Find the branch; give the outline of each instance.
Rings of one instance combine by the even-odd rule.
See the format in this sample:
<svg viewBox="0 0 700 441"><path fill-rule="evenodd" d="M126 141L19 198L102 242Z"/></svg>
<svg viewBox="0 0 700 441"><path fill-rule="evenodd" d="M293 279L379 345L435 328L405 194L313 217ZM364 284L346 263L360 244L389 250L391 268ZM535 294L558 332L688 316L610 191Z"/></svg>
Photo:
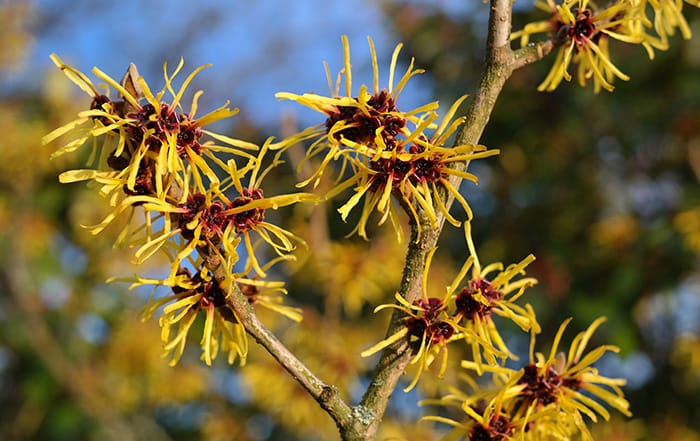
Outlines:
<svg viewBox="0 0 700 441"><path fill-rule="evenodd" d="M513 52L513 58L511 67L513 71L540 60L549 54L563 43L554 38L552 39L525 46Z"/></svg>
<svg viewBox="0 0 700 441"><path fill-rule="evenodd" d="M510 46L511 23L512 17L512 0L491 0L491 5L488 30L485 65L481 78L479 88L471 101L466 114L466 121L456 140L455 145L470 144L478 143L492 113L497 99L505 83L510 77L513 71L542 59L563 43L556 36L549 40L525 46L514 51ZM451 179L452 184L458 186L462 179Z"/></svg>
<svg viewBox="0 0 700 441"><path fill-rule="evenodd" d="M510 76L514 68L514 54L509 47L512 9L512 0L491 0L485 66L481 79L479 88L471 101L466 114L466 122L457 137L456 145L467 144L477 144L493 110L497 98L505 82ZM411 353L407 340L401 340L383 350L369 386L359 405L355 409L356 418L350 432L345 435L345 440L372 440L375 435L391 395L411 358ZM412 237L408 248L402 281L399 292L410 304L421 296L421 282L427 255L436 245L444 223L444 216L439 214L439 227L434 231L426 220L422 221L422 234L418 237L416 225L412 225ZM405 326L405 316L401 311L395 310L385 336L390 336ZM451 176L451 182L457 189L461 181L459 177ZM448 195L443 195L447 197L447 207L451 206L453 198ZM468 163L463 163L460 168L466 169Z"/></svg>
<svg viewBox="0 0 700 441"><path fill-rule="evenodd" d="M487 41L487 52L495 48L509 47L510 36L511 32L512 6L512 0L492 0L491 2ZM488 61L488 53L487 55L487 63Z"/></svg>
<svg viewBox="0 0 700 441"><path fill-rule="evenodd" d="M354 410L354 420L349 432L344 435L344 440L373 440L386 408L388 401L411 358L411 353L407 340L400 340L387 348L382 352L371 381L360 403ZM422 234L418 237L416 225L412 225L412 236L408 248L402 280L399 293L411 304L421 296L421 282L427 254L431 250L436 246L444 219L441 215L438 229L434 231L428 219L422 219ZM387 338L405 326L405 314L395 309L386 333Z"/></svg>
<svg viewBox="0 0 700 441"><path fill-rule="evenodd" d="M486 50L485 66L480 81L480 85L469 104L466 114L466 121L456 139L455 145L472 144L477 144L488 122L496 101L506 81L512 73L514 56L510 46L510 39L512 8L512 0L492 0L491 2ZM462 179L455 179L451 183L459 185Z"/></svg>
<svg viewBox="0 0 700 441"><path fill-rule="evenodd" d="M306 390L333 419L341 432L348 426L353 410L342 400L337 389L324 383L283 344L258 318L248 300L234 284L226 300L227 306L233 310L237 318L249 334L272 355L283 368ZM218 282L223 284L227 276L227 269L218 256L216 250L210 245L198 247L198 251L204 260L206 266Z"/></svg>

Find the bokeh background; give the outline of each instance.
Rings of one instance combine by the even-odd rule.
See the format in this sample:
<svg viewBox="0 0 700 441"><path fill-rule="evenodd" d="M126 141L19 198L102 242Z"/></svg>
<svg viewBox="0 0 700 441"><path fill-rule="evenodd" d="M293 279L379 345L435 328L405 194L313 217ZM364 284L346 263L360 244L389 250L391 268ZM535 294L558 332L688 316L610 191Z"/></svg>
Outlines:
<svg viewBox="0 0 700 441"><path fill-rule="evenodd" d="M150 293L104 282L109 276L134 274L129 250L110 248L117 230L94 237L79 225L99 222L108 207L86 185L58 185L57 174L84 161L82 157L47 159L55 146L41 146L40 136L67 122L91 101L50 64L51 51L86 73L95 65L118 79L132 61L151 84L161 87L163 60L173 65L183 56L188 70L207 62L215 64L198 76L193 89L205 89L202 107L208 110L229 100L242 111L235 121L216 128L231 135L258 141L321 121L312 113L274 98L275 91L327 92L322 60L336 73L342 64L341 34L349 35L356 84L371 82L371 65L365 37L374 37L381 66L387 66L394 45L404 41L403 64L412 56L428 72L410 83L398 106L406 109L437 97L444 104L474 90L481 66L487 5L480 1L435 0L337 1L317 0L238 2L207 0L191 1L0 0L0 391L0 440L337 440L331 420L254 344L246 368L230 367L222 359L207 369L198 359L196 336L180 365L171 369L162 357L157 320L141 321L139 313ZM563 318L573 315L572 334L603 314L609 319L593 340L620 346L621 354L606 357L599 368L608 375L625 377L634 417L594 429L599 439L698 440L700 427L700 186L700 13L687 7L696 40L673 39L673 47L650 62L641 48L621 45L612 48L617 65L633 78L608 95L566 83L549 95L535 91L551 60L518 71L506 85L482 142L503 152L500 156L472 164L480 185L462 184L476 215L473 227L481 261L517 262L531 252L538 257L529 272L541 282L527 294L547 335L552 335ZM358 352L382 338L388 314L372 316L373 306L390 300L400 278L404 248L380 230L370 242L342 238L352 227L342 223L332 209L292 209L279 217L310 243L295 264L277 271L290 282L289 303L304 307L305 319L299 326L265 314L263 318L325 380L355 402L363 390L372 361L359 359ZM437 440L446 427L416 420L435 409L418 407L416 400L445 391L445 383L425 381L420 390L395 394L380 435L382 439ZM447 229L434 265L432 287L449 280L467 256L461 231ZM273 192L288 192L297 160L292 154L289 167L267 180ZM516 1L515 27L535 18L528 0ZM525 355L528 337L513 333L508 344ZM139 272L159 271L156 261Z"/></svg>

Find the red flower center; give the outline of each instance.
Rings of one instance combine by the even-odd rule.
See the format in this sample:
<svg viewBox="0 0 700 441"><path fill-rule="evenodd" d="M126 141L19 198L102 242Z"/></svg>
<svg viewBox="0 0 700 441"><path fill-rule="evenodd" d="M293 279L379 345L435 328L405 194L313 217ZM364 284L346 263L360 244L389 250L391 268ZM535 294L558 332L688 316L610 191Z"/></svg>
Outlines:
<svg viewBox="0 0 700 441"><path fill-rule="evenodd" d="M385 89L370 97L367 103L369 112L365 114L359 107L351 106L337 106L334 112L329 114L325 124L328 133L336 123L343 121L347 127L341 130L334 135L339 140L341 136L349 140L365 145L374 146L377 129L382 128L381 133L382 139L388 149L393 150L396 146L396 137L405 125L405 119L389 113L398 111L393 98L391 98Z"/></svg>
<svg viewBox="0 0 700 441"><path fill-rule="evenodd" d="M444 302L438 298L429 298L425 299L420 299L415 303L421 310L422 317L417 318L411 317L407 320L407 324L409 336L417 337L419 343L426 336L432 344L438 344L447 340L454 334L454 327L449 323L442 320L438 317L444 306Z"/></svg>
<svg viewBox="0 0 700 441"><path fill-rule="evenodd" d="M231 215L231 219L238 234L249 230L253 228L264 220L264 209L260 208L252 208L252 209ZM232 201L230 205L230 208L242 207L254 200L262 199L264 196L262 189L243 189L242 195Z"/></svg>
<svg viewBox="0 0 700 441"><path fill-rule="evenodd" d="M471 280L468 287L463 288L457 296L456 301L456 314L461 317L471 320L478 318L484 319L491 314L491 310L494 304L503 298L503 293L493 287L490 282L484 279ZM474 297L479 291L486 299L489 304L485 304Z"/></svg>
<svg viewBox="0 0 700 441"><path fill-rule="evenodd" d="M591 11L587 9L582 11L575 9L576 21L573 26L570 27L569 32L569 36L576 44L577 49L586 46L594 37L596 27L592 19L592 15Z"/></svg>

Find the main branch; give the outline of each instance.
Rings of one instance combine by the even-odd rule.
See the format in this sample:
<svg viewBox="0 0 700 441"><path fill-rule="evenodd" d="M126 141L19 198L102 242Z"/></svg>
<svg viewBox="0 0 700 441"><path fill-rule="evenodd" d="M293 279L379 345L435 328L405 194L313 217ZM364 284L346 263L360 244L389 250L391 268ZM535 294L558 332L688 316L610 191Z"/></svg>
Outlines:
<svg viewBox="0 0 700 441"><path fill-rule="evenodd" d="M321 380L282 343L258 318L252 306L234 283L226 299L226 304L234 312L236 317L250 335L307 391L332 418L342 433L351 419L352 409L343 401L335 387L326 384ZM218 282L223 284L227 278L228 269L223 264L217 251L210 243L198 248L198 252L202 257L206 266Z"/></svg>
<svg viewBox="0 0 700 441"><path fill-rule="evenodd" d="M490 7L485 65L478 88L471 101L466 114L466 121L457 137L455 145L478 144L484 129L488 122L496 101L506 81L515 69L542 58L552 50L553 45L549 42L514 52L510 47L512 0L491 0ZM369 386L359 405L355 407L354 420L349 432L343 434L343 440L373 440L391 395L411 358L411 351L406 340L401 340L389 346L382 352ZM437 244L444 222L444 216L439 214L438 228L434 231L426 218L421 221L422 233L418 237L416 225L412 225L412 239L408 247L402 281L399 292L410 304L421 296L421 282L427 255ZM386 333L387 338L405 326L405 317L401 311L395 310ZM453 175L450 180L452 185L458 188L461 182L460 178ZM449 195L441 195L448 197L447 206L450 207L453 201ZM465 170L469 163L462 163L457 166Z"/></svg>

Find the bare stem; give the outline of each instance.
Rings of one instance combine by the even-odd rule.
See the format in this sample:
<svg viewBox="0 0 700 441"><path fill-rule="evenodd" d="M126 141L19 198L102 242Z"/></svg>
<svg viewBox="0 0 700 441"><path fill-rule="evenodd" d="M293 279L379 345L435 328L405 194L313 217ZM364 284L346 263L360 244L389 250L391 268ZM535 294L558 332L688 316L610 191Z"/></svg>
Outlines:
<svg viewBox="0 0 700 441"><path fill-rule="evenodd" d="M466 115L466 121L457 137L456 144L477 144L488 122L496 101L506 81L512 73L514 56L509 43L509 39L511 28L512 0L491 0L486 53L485 66L481 76L479 87L470 102ZM453 183L458 185L461 180L457 179Z"/></svg>
<svg viewBox="0 0 700 441"><path fill-rule="evenodd" d="M513 52L513 58L511 67L513 71L540 60L550 53L561 44L554 39L550 39L545 41L526 46L514 51Z"/></svg>
<svg viewBox="0 0 700 441"><path fill-rule="evenodd" d="M351 418L352 410L341 398L336 387L325 384L282 343L258 318L245 295L244 295L234 283L226 299L227 306L233 310L237 318L246 331L250 335L307 391L332 418L342 433ZM223 284L226 279L226 273L227 269L222 263L215 248L211 244L197 248L206 266L218 282Z"/></svg>

